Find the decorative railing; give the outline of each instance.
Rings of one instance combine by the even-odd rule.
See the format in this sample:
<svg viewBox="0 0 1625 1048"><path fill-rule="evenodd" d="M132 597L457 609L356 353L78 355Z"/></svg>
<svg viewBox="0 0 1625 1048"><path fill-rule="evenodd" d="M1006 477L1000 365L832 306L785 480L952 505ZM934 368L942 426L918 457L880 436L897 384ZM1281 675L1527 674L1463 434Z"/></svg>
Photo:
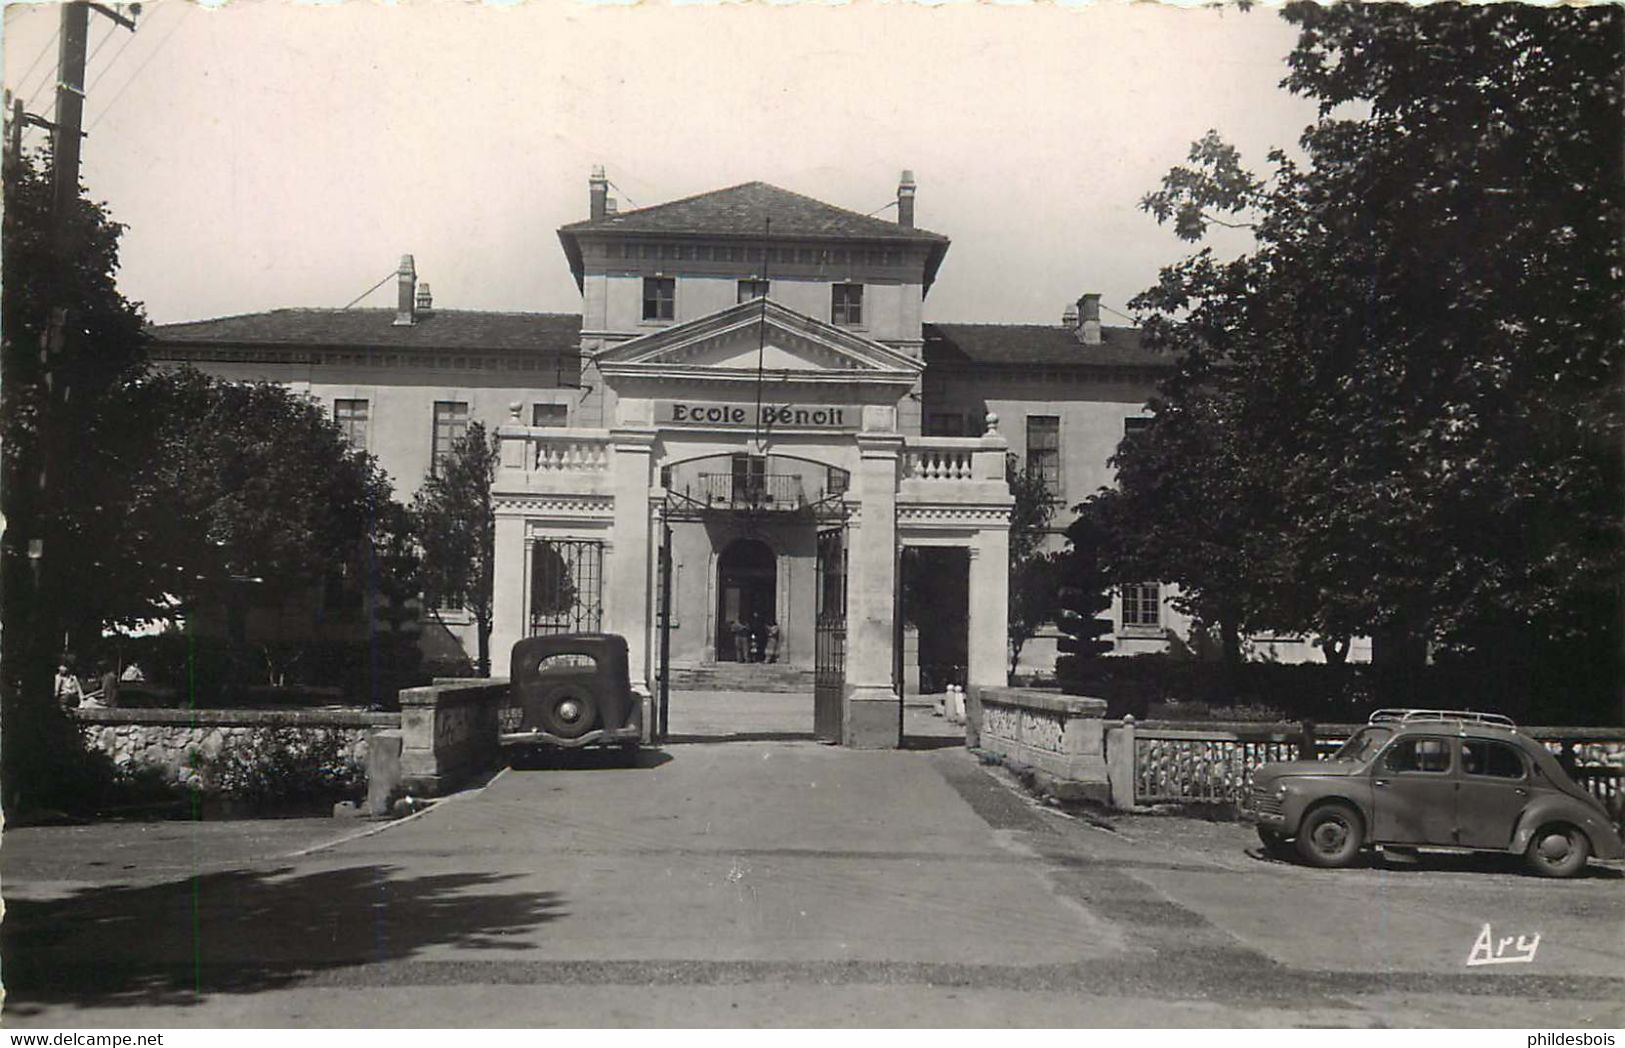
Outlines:
<svg viewBox="0 0 1625 1048"><path fill-rule="evenodd" d="M532 429L529 439L534 448L534 454L531 460L533 468L540 472L601 472L609 469L609 436L568 434Z"/></svg>
<svg viewBox="0 0 1625 1048"><path fill-rule="evenodd" d="M695 495L705 506L734 509L777 510L797 510L807 505L801 477L794 474L763 474L743 476L733 474L703 473L699 475L699 490Z"/></svg>
<svg viewBox="0 0 1625 1048"><path fill-rule="evenodd" d="M983 441L979 438L921 438L910 442L904 449L902 466L904 478L937 481L958 481L975 479L975 454L983 449Z"/></svg>

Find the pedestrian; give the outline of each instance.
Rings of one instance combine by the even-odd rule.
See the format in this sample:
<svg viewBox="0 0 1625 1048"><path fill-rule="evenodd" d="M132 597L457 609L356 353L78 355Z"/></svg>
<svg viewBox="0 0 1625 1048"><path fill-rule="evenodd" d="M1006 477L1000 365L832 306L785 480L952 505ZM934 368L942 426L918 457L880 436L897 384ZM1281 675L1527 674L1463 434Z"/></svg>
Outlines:
<svg viewBox="0 0 1625 1048"><path fill-rule="evenodd" d="M71 656L64 656L60 662L55 678L54 691L56 700L62 707L70 709L79 707L84 697L81 685L73 670L74 664Z"/></svg>
<svg viewBox="0 0 1625 1048"><path fill-rule="evenodd" d="M125 668L120 676L121 683L141 683L145 681L145 674L139 662L132 660Z"/></svg>
<svg viewBox="0 0 1625 1048"><path fill-rule="evenodd" d="M119 678L110 660L103 658L97 664L97 689L84 697L86 706L116 707L119 684Z"/></svg>
<svg viewBox="0 0 1625 1048"><path fill-rule="evenodd" d="M780 629L775 619L769 619L765 628L765 661L769 663L776 663L779 654L780 640Z"/></svg>
<svg viewBox="0 0 1625 1048"><path fill-rule="evenodd" d="M730 620L729 627L733 636L735 661L743 663L749 661L750 654L749 650L750 642L748 627L736 618Z"/></svg>
<svg viewBox="0 0 1625 1048"><path fill-rule="evenodd" d="M752 617L750 632L750 653L752 662L759 662L763 661L765 634L762 616L758 614Z"/></svg>

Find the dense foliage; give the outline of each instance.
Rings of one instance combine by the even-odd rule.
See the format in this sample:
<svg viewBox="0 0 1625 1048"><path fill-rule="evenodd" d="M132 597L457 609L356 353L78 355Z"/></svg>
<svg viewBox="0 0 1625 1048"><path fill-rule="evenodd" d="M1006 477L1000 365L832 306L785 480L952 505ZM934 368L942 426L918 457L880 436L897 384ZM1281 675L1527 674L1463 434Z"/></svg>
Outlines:
<svg viewBox="0 0 1625 1048"><path fill-rule="evenodd" d="M1006 477L1014 500L1010 517L1007 631L1011 674L1015 673L1024 646L1054 614L1056 594L1055 556L1044 549L1055 506L1054 498L1041 474L1019 468L1015 456L1007 456Z"/></svg>
<svg viewBox="0 0 1625 1048"><path fill-rule="evenodd" d="M1254 178L1217 134L1207 135L1143 206L1188 241L1203 238L1211 222L1251 227L1256 247L1233 261L1205 249L1169 267L1136 302L1152 342L1183 360L1154 403L1155 422L1118 452L1119 490L1099 496L1113 575L1180 582L1185 609L1231 638L1249 628L1314 633L1337 659L1351 634L1372 634L1381 654L1468 653L1538 664L1560 650L1613 661L1618 650L1622 485L1622 238L1625 234L1625 142L1622 126L1625 17L1617 6L1295 4L1282 12L1300 31L1282 86L1319 102L1320 116L1301 138L1302 160L1273 151L1267 178Z"/></svg>

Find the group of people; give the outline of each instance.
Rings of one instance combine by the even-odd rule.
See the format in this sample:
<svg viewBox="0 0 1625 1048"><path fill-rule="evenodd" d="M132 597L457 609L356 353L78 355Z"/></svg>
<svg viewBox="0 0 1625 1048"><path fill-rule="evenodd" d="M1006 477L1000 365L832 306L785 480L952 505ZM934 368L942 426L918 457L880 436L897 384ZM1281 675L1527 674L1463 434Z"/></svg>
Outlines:
<svg viewBox="0 0 1625 1048"><path fill-rule="evenodd" d="M739 662L762 662L775 663L778 658L780 643L780 630L776 620L756 616L750 625L735 618L729 623L734 645L735 660Z"/></svg>
<svg viewBox="0 0 1625 1048"><path fill-rule="evenodd" d="M120 683L139 683L145 679L139 663L131 662L120 672L110 658L97 659L94 672L83 678L76 672L76 659L71 655L64 655L60 661L55 678L54 691L56 700L63 708L115 708ZM87 689L87 682L92 686Z"/></svg>

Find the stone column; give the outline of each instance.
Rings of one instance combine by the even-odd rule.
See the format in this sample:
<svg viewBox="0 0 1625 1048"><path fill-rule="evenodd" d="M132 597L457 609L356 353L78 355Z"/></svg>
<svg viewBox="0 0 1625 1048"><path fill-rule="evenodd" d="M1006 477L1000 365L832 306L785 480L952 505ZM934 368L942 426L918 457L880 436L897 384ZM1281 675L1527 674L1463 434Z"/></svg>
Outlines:
<svg viewBox="0 0 1625 1048"><path fill-rule="evenodd" d="M892 686L896 571L896 501L898 458L904 439L897 433L862 433L857 438L861 460L855 485L861 500L859 523L849 535L843 745L859 748L895 748L901 743L899 728L901 699Z"/></svg>
<svg viewBox="0 0 1625 1048"><path fill-rule="evenodd" d="M605 631L626 637L629 650L629 673L632 683L649 684L649 584L652 552L649 505L654 429L626 427L612 430L613 454L611 464L614 500L612 540L606 558L604 581Z"/></svg>
<svg viewBox="0 0 1625 1048"><path fill-rule="evenodd" d="M1008 682L1008 642L1007 638L1009 539L1007 527L984 528L978 532L976 545L969 549L969 593L967 685L971 687L1004 687Z"/></svg>
<svg viewBox="0 0 1625 1048"><path fill-rule="evenodd" d="M491 674L499 677L508 675L512 645L527 635L525 619L529 561L525 547L525 518L517 512L498 512L495 521L492 609L492 632L490 640Z"/></svg>

